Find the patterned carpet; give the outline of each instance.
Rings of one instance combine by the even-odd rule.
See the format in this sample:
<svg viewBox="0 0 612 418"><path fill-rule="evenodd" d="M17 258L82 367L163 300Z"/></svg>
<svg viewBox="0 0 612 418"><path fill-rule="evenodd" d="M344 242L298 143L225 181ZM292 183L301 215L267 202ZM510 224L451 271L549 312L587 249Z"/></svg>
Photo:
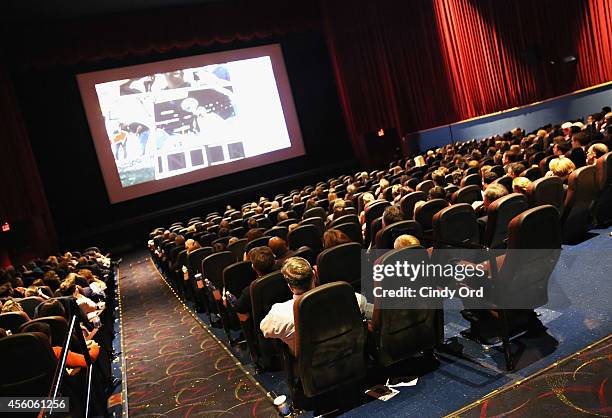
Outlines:
<svg viewBox="0 0 612 418"><path fill-rule="evenodd" d="M514 385L491 395L450 415L452 417L539 417L543 416L568 417L590 416L595 417L612 417L612 334L604 340L589 347Z"/></svg>
<svg viewBox="0 0 612 418"><path fill-rule="evenodd" d="M142 256L123 261L120 280L123 338L127 369L127 391L129 416L148 417L213 417L218 416L255 417L277 417L277 412L261 386L245 373L240 364L186 308L163 280L148 257Z"/></svg>

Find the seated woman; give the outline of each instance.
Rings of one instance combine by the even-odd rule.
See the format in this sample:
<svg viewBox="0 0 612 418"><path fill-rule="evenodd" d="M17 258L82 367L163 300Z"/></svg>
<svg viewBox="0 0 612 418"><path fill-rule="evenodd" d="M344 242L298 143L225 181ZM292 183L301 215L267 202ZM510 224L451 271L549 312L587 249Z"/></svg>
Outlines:
<svg viewBox="0 0 612 418"><path fill-rule="evenodd" d="M42 333L48 337L56 358L59 360L62 354L62 349L61 342L55 341L52 336L51 328L48 324L40 322L33 322L35 323L26 324L21 331L21 333L34 332ZM83 367L87 367L87 363L84 355L69 350L66 359L66 366L72 368ZM92 362L98 358L99 352L99 345L93 340L87 340L88 352Z"/></svg>
<svg viewBox="0 0 612 418"><path fill-rule="evenodd" d="M567 190L567 181L569 176L576 168L575 163L570 159L565 157L561 157L550 160L549 167L550 171L546 172L546 176L555 176L559 177L563 180L564 184L564 190Z"/></svg>

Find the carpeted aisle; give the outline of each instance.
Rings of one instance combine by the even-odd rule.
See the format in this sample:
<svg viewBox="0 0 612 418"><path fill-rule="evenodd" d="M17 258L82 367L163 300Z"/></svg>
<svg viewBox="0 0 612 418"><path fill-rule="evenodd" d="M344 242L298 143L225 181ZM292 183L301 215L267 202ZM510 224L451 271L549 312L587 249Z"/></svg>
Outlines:
<svg viewBox="0 0 612 418"><path fill-rule="evenodd" d="M531 417L544 416L553 414L558 417L589 416L612 417L612 391L610 379L612 375L612 334L602 341L592 345L538 373L509 387L503 389L450 415L454 417L501 417L505 416L522 417Z"/></svg>
<svg viewBox="0 0 612 418"><path fill-rule="evenodd" d="M163 280L148 257L142 256L124 259L119 280L122 317L122 334L126 359L128 416L184 417L217 416L256 417L276 417L277 413L272 403L261 386L248 376L234 358L183 305Z"/></svg>

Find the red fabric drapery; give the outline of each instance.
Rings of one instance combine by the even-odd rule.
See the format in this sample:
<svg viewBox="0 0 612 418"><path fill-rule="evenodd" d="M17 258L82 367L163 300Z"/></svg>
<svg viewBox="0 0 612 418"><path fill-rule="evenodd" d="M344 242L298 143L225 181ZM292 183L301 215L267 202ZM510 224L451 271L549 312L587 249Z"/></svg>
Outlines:
<svg viewBox="0 0 612 418"><path fill-rule="evenodd" d="M434 127L530 103L612 80L612 2L605 0L520 0L509 2L493 0L454 0L412 1L382 0L374 3L361 0L337 0L320 3L346 121L362 161L367 160L363 150L362 136L379 128L393 126L403 133ZM575 55L576 61L564 63L562 58Z"/></svg>

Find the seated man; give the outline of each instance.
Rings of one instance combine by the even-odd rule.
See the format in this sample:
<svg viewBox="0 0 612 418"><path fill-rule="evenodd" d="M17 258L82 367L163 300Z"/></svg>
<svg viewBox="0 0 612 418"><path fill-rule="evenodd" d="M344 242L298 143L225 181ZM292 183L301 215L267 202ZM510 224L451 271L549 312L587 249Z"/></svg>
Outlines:
<svg viewBox="0 0 612 418"><path fill-rule="evenodd" d="M248 254L248 258L252 264L252 268L255 272L258 278L270 273L276 270L276 261L272 249L268 247L263 246L251 249ZM247 320L251 311L252 304L250 294L250 286L246 286L239 297L234 304L233 308L238 315L240 320L243 321Z"/></svg>
<svg viewBox="0 0 612 418"><path fill-rule="evenodd" d="M294 302L300 298L306 292L314 287L314 273L312 268L308 261L300 257L291 257L285 263L281 271L290 289L293 294L293 298L283 303L277 303L273 305L270 311L261 322L260 328L265 338L276 338L282 340L289 348L294 355L295 353L295 332L293 312ZM366 310L371 311L364 296L356 293L355 294L361 313L364 314Z"/></svg>

